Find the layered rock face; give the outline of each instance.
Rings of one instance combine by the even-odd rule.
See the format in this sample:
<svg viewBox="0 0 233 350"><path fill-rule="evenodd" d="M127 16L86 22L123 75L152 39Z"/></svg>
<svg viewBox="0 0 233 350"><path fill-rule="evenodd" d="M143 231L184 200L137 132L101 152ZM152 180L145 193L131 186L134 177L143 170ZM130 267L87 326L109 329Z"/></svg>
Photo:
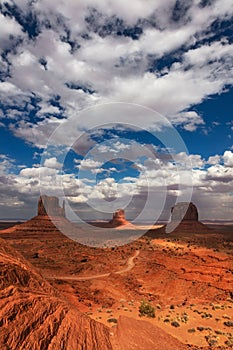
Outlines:
<svg viewBox="0 0 233 350"><path fill-rule="evenodd" d="M40 276L26 260L5 242L0 239L0 262L1 270L0 293L0 350L59 350L63 349L70 350L112 350L108 328L101 324L83 315L75 308L61 299L57 292Z"/></svg>
<svg viewBox="0 0 233 350"><path fill-rule="evenodd" d="M59 206L59 200L57 197L53 196L41 195L38 202L38 215L41 216L49 215L50 216L56 216L65 217L65 206L64 201L62 207Z"/></svg>
<svg viewBox="0 0 233 350"><path fill-rule="evenodd" d="M192 203L184 202L179 202L181 203L177 203L171 210L171 221L198 221L198 214L197 207L191 202Z"/></svg>
<svg viewBox="0 0 233 350"><path fill-rule="evenodd" d="M125 213L123 209L118 209L117 211L113 213L113 217L109 222L109 224L113 226L114 227L120 226L122 225L126 225L130 223L126 220L125 215Z"/></svg>
<svg viewBox="0 0 233 350"><path fill-rule="evenodd" d="M54 238L55 233L57 239L63 239L64 235L60 232L71 232L73 229L72 224L66 219L65 214L65 210L64 201L62 207L59 206L59 199L56 197L43 195L39 198L38 205L38 215L34 217L26 222L22 223L1 231L1 237L8 239L8 233L11 233L11 238L23 239L30 236L30 238L47 237L47 239Z"/></svg>

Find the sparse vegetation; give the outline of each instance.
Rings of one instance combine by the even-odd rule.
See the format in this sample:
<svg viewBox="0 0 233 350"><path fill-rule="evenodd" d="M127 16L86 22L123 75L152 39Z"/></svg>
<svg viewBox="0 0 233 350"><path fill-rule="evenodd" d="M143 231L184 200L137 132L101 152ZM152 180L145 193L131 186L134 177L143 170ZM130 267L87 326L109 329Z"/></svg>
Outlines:
<svg viewBox="0 0 233 350"><path fill-rule="evenodd" d="M208 345L213 346L217 345L218 341L217 337L214 335L207 335L206 337L205 335L206 342L207 340Z"/></svg>
<svg viewBox="0 0 233 350"><path fill-rule="evenodd" d="M117 323L117 319L115 318L111 318L106 321L110 323L115 323L116 324Z"/></svg>
<svg viewBox="0 0 233 350"><path fill-rule="evenodd" d="M141 302L141 303L139 307L139 315L140 317L144 316L148 317L155 318L155 308L148 302L144 300L142 301Z"/></svg>
<svg viewBox="0 0 233 350"><path fill-rule="evenodd" d="M187 330L189 334L190 333L195 333L196 330L194 329L196 328L192 328Z"/></svg>
<svg viewBox="0 0 233 350"><path fill-rule="evenodd" d="M204 312L201 317L204 318L208 319L211 318L212 318L212 314Z"/></svg>

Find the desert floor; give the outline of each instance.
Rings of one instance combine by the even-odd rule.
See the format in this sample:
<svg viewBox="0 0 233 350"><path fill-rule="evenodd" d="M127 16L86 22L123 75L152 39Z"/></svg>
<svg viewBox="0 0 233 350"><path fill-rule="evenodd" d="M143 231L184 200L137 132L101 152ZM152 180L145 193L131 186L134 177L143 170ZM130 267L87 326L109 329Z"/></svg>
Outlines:
<svg viewBox="0 0 233 350"><path fill-rule="evenodd" d="M1 232L0 236L10 242L59 292L70 303L94 319L108 326L114 331L119 315L125 315L140 320L145 320L157 326L178 339L183 343L199 346L225 346L227 350L233 343L233 258L232 254L233 244L233 227L229 225L225 227L220 225L214 227L217 231L198 232L196 227L166 234L155 227L149 234L123 246L102 249L84 246L52 231L49 236L40 232L25 230L15 232L13 228ZM139 307L142 300L149 302L155 309L155 318L139 317Z"/></svg>

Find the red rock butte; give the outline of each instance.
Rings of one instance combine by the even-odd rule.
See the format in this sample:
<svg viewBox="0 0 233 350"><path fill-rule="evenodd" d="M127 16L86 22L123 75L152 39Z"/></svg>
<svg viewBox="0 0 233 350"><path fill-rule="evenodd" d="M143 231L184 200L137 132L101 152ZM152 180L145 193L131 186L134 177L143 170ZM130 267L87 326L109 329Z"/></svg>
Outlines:
<svg viewBox="0 0 233 350"><path fill-rule="evenodd" d="M202 223L198 219L198 211L196 206L191 202L180 202L171 208L171 221L166 225L160 228L156 229L151 229L145 234L150 237L154 237L158 234L180 234L182 233L193 234L197 232L201 234L209 233L214 232L213 230Z"/></svg>
<svg viewBox="0 0 233 350"><path fill-rule="evenodd" d="M126 225L130 224L129 221L126 220L125 215L125 211L123 209L119 209L113 213L113 217L112 218L109 222L109 223L112 227L116 227L124 225Z"/></svg>
<svg viewBox="0 0 233 350"><path fill-rule="evenodd" d="M1 237L5 238L4 237L4 233L11 233L11 239L15 234L18 239L20 238L25 238L25 234L31 238L35 238L45 236L49 239L50 238L54 238L55 234L57 239L63 239L64 237L62 233L64 228L67 230L72 230L72 224L66 219L65 212L65 205L64 201L61 208L59 205L59 198L52 196L42 195L44 196L40 196L38 203L38 212L36 216L29 220L25 222L2 231Z"/></svg>
<svg viewBox="0 0 233 350"><path fill-rule="evenodd" d="M43 216L47 215L50 216L54 216L65 217L65 203L63 200L63 204L61 208L59 205L59 200L57 197L53 196L41 195L38 202L38 216L42 215Z"/></svg>
<svg viewBox="0 0 233 350"><path fill-rule="evenodd" d="M185 221L198 221L198 211L196 206L191 202L190 203L186 202L179 202L181 203L177 203L174 207L171 208L171 221L180 221L178 222Z"/></svg>
<svg viewBox="0 0 233 350"><path fill-rule="evenodd" d="M114 212L111 220L107 222L91 222L90 224L97 227L106 228L119 228L119 230L122 226L133 227L134 227L130 222L126 220L125 216L125 212L123 209L119 209Z"/></svg>

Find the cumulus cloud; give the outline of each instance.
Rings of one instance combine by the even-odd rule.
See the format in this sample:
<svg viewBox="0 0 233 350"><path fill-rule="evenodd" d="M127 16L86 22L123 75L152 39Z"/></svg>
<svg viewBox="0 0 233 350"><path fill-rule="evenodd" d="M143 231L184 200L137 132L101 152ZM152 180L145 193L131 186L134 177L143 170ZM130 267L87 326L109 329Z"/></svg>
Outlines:
<svg viewBox="0 0 233 350"><path fill-rule="evenodd" d="M223 155L224 166L225 165L227 167L233 167L233 152L229 151L225 151Z"/></svg>
<svg viewBox="0 0 233 350"><path fill-rule="evenodd" d="M57 160L56 157L51 157L53 158L47 158L45 161L44 166L50 168L54 169L58 169L62 167L62 163L61 165Z"/></svg>
<svg viewBox="0 0 233 350"><path fill-rule="evenodd" d="M22 35L22 28L18 22L13 18L11 18L4 16L1 12L0 15L0 25L1 29L0 36L1 45L1 49L5 48L9 42L12 36L15 36Z"/></svg>
<svg viewBox="0 0 233 350"><path fill-rule="evenodd" d="M92 174L97 174L102 172L104 169L101 168L102 163L98 161L93 160L88 158L89 159L84 159L80 161L80 163L76 166L79 170L80 172L89 170Z"/></svg>
<svg viewBox="0 0 233 350"><path fill-rule="evenodd" d="M192 111L188 111L186 112L182 112L177 115L173 117L173 123L178 125L182 125L183 126L185 130L191 131L195 131L196 130L198 126L205 124L201 116L196 113L198 112Z"/></svg>
<svg viewBox="0 0 233 350"><path fill-rule="evenodd" d="M31 125L27 122L10 126L12 131L18 136L36 145L43 146L48 135L48 131L43 125L43 120L47 124L51 120L49 127L51 131L55 130L57 123L53 120L59 115L59 119L72 117L84 108L103 102L120 101L138 103L154 109L163 114L175 124L183 127L191 132L204 125L203 118L195 112L188 109L212 94L221 92L225 85L232 84L232 76L230 68L232 64L232 45L225 39L216 40L206 44L200 41L210 36L210 28L215 21L228 20L232 14L232 5L229 0L211 2L205 6L199 1L183 3L180 8L175 0L157 1L149 1L145 4L142 0L137 0L131 9L124 1L107 1L99 2L92 0L78 2L70 1L66 4L62 1L56 1L56 8L47 0L31 3L24 1L17 2L17 9L23 18L20 25L14 17L14 12L10 12L10 6L3 5L0 19L5 23L4 30L15 35L21 35L21 40L14 50L10 49L3 64L11 71L6 82L1 83L0 89L4 95L4 100L8 107L6 116L10 117L16 104L23 106L29 105L31 96L37 96L37 105L31 105L38 119ZM170 52L176 52L175 61L171 66L167 65L162 70L156 69L156 62L160 59L165 59ZM33 26L24 26L31 12L36 33L28 32L29 37L34 35L32 41L24 34ZM59 106L50 104L55 95L59 96ZM118 21L123 31L119 32ZM21 119L25 119L25 114L21 113ZM139 35L134 37L138 29Z"/></svg>
<svg viewBox="0 0 233 350"><path fill-rule="evenodd" d="M218 155L214 155L216 156L210 156L207 161L208 164L215 165L219 163L221 159L222 158Z"/></svg>
<svg viewBox="0 0 233 350"><path fill-rule="evenodd" d="M19 209L23 202L30 209L29 200L25 194L29 192L33 201L38 196L41 186L50 193L56 193L58 185L62 182L67 196L74 205L97 199L127 198L129 191L143 204L148 184L158 193L166 186L172 199L182 190L177 186L182 176L183 185L189 184L185 164L192 163L193 173L194 199L205 209L208 194L216 204L212 212L218 208L221 201L226 204L225 214L232 204L231 188L232 184L232 152L227 149L223 155L212 155L207 161L197 154L189 155L179 152L171 158L156 155L157 150L152 146L121 142L117 139L109 145L105 143L96 145L93 139L86 131L103 123L124 123L126 116L118 110L108 110L105 114L94 111L86 119L83 110L101 103L124 102L144 105L158 111L176 126L192 132L199 128L205 128L206 118L195 111L195 106L213 94L220 93L233 84L232 64L233 46L227 35L216 37L214 28L217 23L226 25L233 15L233 5L231 0L202 1L150 0L135 0L133 6L122 0L56 1L56 7L50 0L32 1L20 0L16 2L6 0L0 6L0 45L1 53L0 60L1 70L0 93L2 108L0 116L14 135L39 148L44 148L52 134L67 120L75 121L66 128L58 130L53 139L55 145L70 146L80 155L84 155L92 148L93 159L82 159L76 168L91 173L93 178L77 179L74 174L60 174L60 160L51 153L42 165L36 167L18 168L18 174L12 170L13 162L8 158L1 158L0 174L2 195L1 202L11 208L7 197L12 196L11 205ZM118 170L113 167L107 178L101 182L95 182L95 176L103 172L102 164L112 156L130 159L140 174L137 178L126 175L118 184L112 174ZM168 126L165 119L159 121L153 113L144 114L128 112L127 122L152 131L161 130L161 124ZM140 158L146 153L147 161L143 163ZM17 8L18 18L13 12ZM176 165L180 170L180 175L176 171Z"/></svg>
<svg viewBox="0 0 233 350"><path fill-rule="evenodd" d="M66 198L74 210L79 209L81 204L89 205L86 209L87 218L91 219L93 210L102 211L103 216L115 210L119 207L126 207L132 218L143 208L147 200L148 190L151 194L153 199L153 206L149 208L148 217L152 219L161 205L165 201L164 212L169 213L170 208L178 196L180 197L191 186L193 192L192 199L200 209L202 219L223 219L229 217L229 210L233 204L232 192L233 178L232 166L228 164L216 164L206 167L207 161L194 154L189 155L177 154L175 158L177 163L173 160L153 159L142 160L137 164L139 175L129 177L126 173L119 181L114 177L115 173L114 168L112 175L96 181L89 181L91 179L79 178L74 174L65 174L60 172L58 168L50 166L56 165L58 159L49 159L47 164L42 166L20 169L15 173L14 161L3 155L0 158L0 175L1 179L0 186L1 190L0 205L15 215L21 208L21 215L28 217L35 211L36 205L40 192L52 195L61 194L60 189L62 186ZM233 154L229 151L225 151L223 155L215 155L214 158L219 157L228 161ZM92 160L85 160L84 165L89 169L95 169L96 163ZM182 162L192 161L192 172L187 171ZM210 203L207 205L207 198ZM10 202L7 198L11 198Z"/></svg>

